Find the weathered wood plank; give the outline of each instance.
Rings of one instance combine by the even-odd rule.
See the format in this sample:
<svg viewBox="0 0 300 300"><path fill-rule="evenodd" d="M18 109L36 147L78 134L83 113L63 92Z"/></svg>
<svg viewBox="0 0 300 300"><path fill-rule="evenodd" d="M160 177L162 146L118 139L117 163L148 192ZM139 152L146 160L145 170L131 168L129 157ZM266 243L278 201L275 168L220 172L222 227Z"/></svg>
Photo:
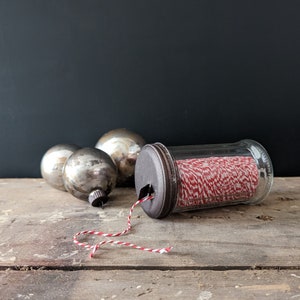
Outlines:
<svg viewBox="0 0 300 300"><path fill-rule="evenodd" d="M190 299L200 300L219 299L274 299L300 299L300 271L265 271L252 270L244 271L165 271L126 270L96 271L75 271L71 272L57 271L14 271L9 270L0 272L0 289L1 299L75 299Z"/></svg>
<svg viewBox="0 0 300 300"><path fill-rule="evenodd" d="M91 207L88 203L77 199L66 193L51 188L41 179L0 179L0 267L19 265L42 266L91 266L116 268L120 266L162 268L190 267L190 268L227 266L232 267L259 266L300 267L300 239L299 235L300 223L300 178L276 178L270 195L263 204L255 206L235 206L173 215L163 220L154 220L145 215L141 208L136 208L132 220L134 226L132 233L118 239L152 247L162 247L170 245L175 248L168 254L154 254L117 246L106 246L98 251L94 259L88 259L88 252L71 243L73 234L81 230L92 229L114 232L124 229L129 208L136 200L135 189L119 188L114 190L108 206L103 209Z"/></svg>

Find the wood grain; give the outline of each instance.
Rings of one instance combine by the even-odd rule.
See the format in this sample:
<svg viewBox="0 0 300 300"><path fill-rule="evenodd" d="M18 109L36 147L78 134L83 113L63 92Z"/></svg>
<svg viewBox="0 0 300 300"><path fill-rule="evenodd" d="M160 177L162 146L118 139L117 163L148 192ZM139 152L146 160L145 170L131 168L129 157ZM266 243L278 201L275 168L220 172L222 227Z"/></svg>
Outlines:
<svg viewBox="0 0 300 300"><path fill-rule="evenodd" d="M144 270L76 271L71 272L57 271L14 271L8 270L0 272L1 283L0 288L1 295L5 295L4 299L130 299L193 299L197 300L222 299L270 299L274 300L291 299L298 299L300 295L300 271L252 270L242 271L237 270L220 272L216 271L174 271Z"/></svg>
<svg viewBox="0 0 300 300"><path fill-rule="evenodd" d="M126 227L129 208L137 199L133 188L118 188L113 191L110 201L104 209L92 207L86 202L75 198L69 194L51 188L41 179L0 179L0 253L1 299L59 299L78 299L84 297L91 299L104 299L141 297L145 299L168 299L188 297L192 299L249 299L269 297L273 299L293 299L300 298L300 240L299 236L300 198L300 178L276 178L269 197L261 204L254 206L235 206L176 214L161 220L150 219L138 206L132 216L133 229L129 234L118 239L152 247L174 246L174 250L168 254L155 254L118 246L105 246L97 252L93 260L88 257L89 252L73 244L72 239L74 233L88 228L110 232L120 231Z"/></svg>

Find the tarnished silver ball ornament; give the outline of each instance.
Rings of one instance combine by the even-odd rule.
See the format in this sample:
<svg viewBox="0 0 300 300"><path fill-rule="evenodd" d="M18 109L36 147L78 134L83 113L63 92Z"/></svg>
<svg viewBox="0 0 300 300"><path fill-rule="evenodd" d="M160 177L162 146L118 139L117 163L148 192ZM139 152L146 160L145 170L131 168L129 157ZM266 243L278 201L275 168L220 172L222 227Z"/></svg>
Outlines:
<svg viewBox="0 0 300 300"><path fill-rule="evenodd" d="M115 163L118 169L117 185L134 185L134 172L136 160L138 155L145 144L145 140L138 134L128 130L124 128L120 128L108 132L101 137L96 144L95 147L109 154Z"/></svg>
<svg viewBox="0 0 300 300"><path fill-rule="evenodd" d="M108 195L116 185L117 169L114 163L108 154L96 148L82 148L73 153L68 159L65 164L63 172L63 179L66 190L76 198L89 201L92 206L101 206L108 201Z"/></svg>
<svg viewBox="0 0 300 300"><path fill-rule="evenodd" d="M66 191L64 186L63 177L62 179L63 168L66 161L74 152L80 148L79 146L71 144L59 144L54 146L47 150L47 152L43 155L40 166L41 174L42 176L48 184L57 189L64 191Z"/></svg>

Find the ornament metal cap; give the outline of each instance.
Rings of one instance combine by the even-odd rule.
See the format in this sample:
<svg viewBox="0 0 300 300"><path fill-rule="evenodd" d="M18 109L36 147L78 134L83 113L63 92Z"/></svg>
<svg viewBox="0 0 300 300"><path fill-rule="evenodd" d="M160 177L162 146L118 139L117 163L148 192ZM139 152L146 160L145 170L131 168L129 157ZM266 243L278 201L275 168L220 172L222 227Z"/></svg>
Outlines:
<svg viewBox="0 0 300 300"><path fill-rule="evenodd" d="M93 191L89 194L88 199L89 202L92 206L97 207L101 206L102 207L108 200L107 194L102 190L100 189L98 189Z"/></svg>

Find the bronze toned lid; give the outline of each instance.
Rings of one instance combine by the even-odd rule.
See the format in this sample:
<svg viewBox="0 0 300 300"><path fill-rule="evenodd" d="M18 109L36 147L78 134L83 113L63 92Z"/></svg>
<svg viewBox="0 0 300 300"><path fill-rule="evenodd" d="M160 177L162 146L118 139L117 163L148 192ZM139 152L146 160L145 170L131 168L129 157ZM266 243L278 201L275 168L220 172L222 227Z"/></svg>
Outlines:
<svg viewBox="0 0 300 300"><path fill-rule="evenodd" d="M170 153L164 145L160 143L153 144L148 144L143 147L137 159L135 169L135 186L137 195L141 198L146 196L148 191L147 187L151 187L151 192L154 196L154 199L142 203L142 207L147 215L153 218L163 218L169 215L173 210L176 203L177 187L177 183L176 170L173 159Z"/></svg>

